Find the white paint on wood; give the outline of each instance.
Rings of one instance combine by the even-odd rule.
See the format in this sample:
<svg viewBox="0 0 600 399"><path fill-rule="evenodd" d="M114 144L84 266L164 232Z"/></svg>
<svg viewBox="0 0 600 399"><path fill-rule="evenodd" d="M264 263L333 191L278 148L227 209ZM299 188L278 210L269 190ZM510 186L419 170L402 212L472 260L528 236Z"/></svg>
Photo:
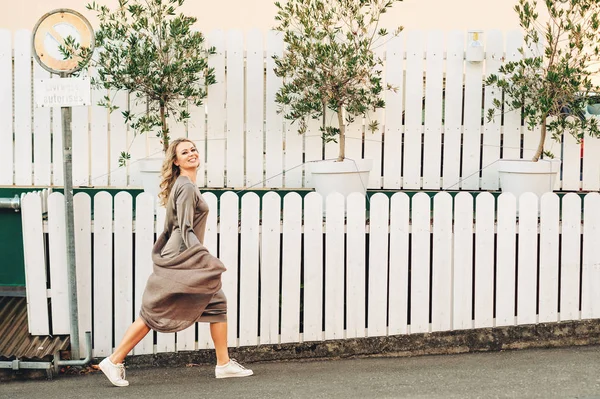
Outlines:
<svg viewBox="0 0 600 399"><path fill-rule="evenodd" d="M263 35L261 31L257 30L250 30L246 36L246 90L245 97L239 96L245 100L246 139L245 154L245 186L254 188L263 187L264 139L264 129L263 125L264 119L264 103L262 100L264 96L264 57ZM267 68L267 72L272 74ZM242 178L244 173L242 169Z"/></svg>
<svg viewBox="0 0 600 399"><path fill-rule="evenodd" d="M577 142L577 140L568 130L563 135L562 172L562 190L568 191L566 190L578 191L581 186L580 178L581 176L581 144ZM560 179L560 174L557 178Z"/></svg>
<svg viewBox="0 0 600 399"><path fill-rule="evenodd" d="M93 243L94 247L93 254L93 286L94 290L93 319L94 357L107 356L111 354L113 347L112 342L114 324L113 323L113 197L107 191L102 191L94 196L94 221L93 228L94 238Z"/></svg>
<svg viewBox="0 0 600 399"><path fill-rule="evenodd" d="M426 74L424 130L423 171L423 188L439 190L441 187L441 144L443 120L443 94L444 52L444 36L442 31L436 30L428 33L427 38L427 55L425 72Z"/></svg>
<svg viewBox="0 0 600 399"><path fill-rule="evenodd" d="M404 111L404 46L405 34L403 32L398 36L390 39L386 46L386 83L395 88L395 90L385 92L385 100L386 104L384 125L385 127L384 137L383 162L383 188L392 189L400 188L402 184L401 174L402 162L402 142L403 128L402 119L398 117Z"/></svg>
<svg viewBox="0 0 600 399"><path fill-rule="evenodd" d="M209 86L208 89L207 110L208 114L207 123L207 151L206 155L207 175L207 187L224 187L226 134L225 131L225 91L226 87L225 74L225 37L223 31L217 30L209 33L206 37L208 47L216 47L216 53L209 58L209 67L214 68L216 83Z"/></svg>
<svg viewBox="0 0 600 399"><path fill-rule="evenodd" d="M430 219L431 215L430 202L430 197L426 194L421 192L416 194L412 198L412 238L410 268L411 277L410 294L411 299L410 316L410 333L421 333L429 331L429 297L430 265Z"/></svg>
<svg viewBox="0 0 600 399"><path fill-rule="evenodd" d="M28 186L32 185L32 88L31 75L32 69L31 46L31 32L27 30L19 30L15 32L14 73L14 141L15 145L14 149L15 181L16 185Z"/></svg>
<svg viewBox="0 0 600 399"><path fill-rule="evenodd" d="M559 213L560 201L558 196L553 193L546 193L541 198L540 203L539 248L540 257L539 276L539 322L554 322L558 321L559 266L559 236L560 230Z"/></svg>
<svg viewBox="0 0 600 399"><path fill-rule="evenodd" d="M91 179L90 184L94 186L107 186L109 181L110 167L109 150L108 123L109 119L108 111L105 107L97 105L107 94L107 90L103 89L93 88L91 93L92 105L90 108L90 133ZM91 71L92 76L97 76L97 71L95 68ZM119 111L115 111L117 115L122 117Z"/></svg>
<svg viewBox="0 0 600 399"><path fill-rule="evenodd" d="M494 263L495 227L495 200L492 194L484 192L476 196L475 215L476 219L475 232L475 289L474 328L481 328L493 327L494 313L494 282L495 278Z"/></svg>
<svg viewBox="0 0 600 399"><path fill-rule="evenodd" d="M352 193L347 197L346 228L347 239L346 248L346 338L365 337L365 329L366 293L365 288L366 278L365 261L366 247L365 243L366 239L365 232L366 213L365 196L360 193ZM383 306L384 312L387 306ZM387 279L387 269L386 271L386 281ZM381 304L374 306L380 306L381 310Z"/></svg>
<svg viewBox="0 0 600 399"><path fill-rule="evenodd" d="M132 197L128 192L122 191L115 195L114 200L114 240L115 244L114 251L114 299L115 303L114 310L114 316L115 326L114 330L116 345L120 342L126 331L133 321L133 270L132 257L133 253L132 242L132 221L133 217L132 208L133 208Z"/></svg>
<svg viewBox="0 0 600 399"><path fill-rule="evenodd" d="M225 106L227 118L226 125L226 137L227 137L226 148L227 187L244 187L244 167L245 163L244 150L244 102L245 98L244 93L244 40L243 33L239 30L230 30L227 32L226 83L226 106ZM251 79L247 82L250 86ZM247 139L252 140L251 135Z"/></svg>
<svg viewBox="0 0 600 399"><path fill-rule="evenodd" d="M323 254L323 203L321 195L315 192L311 192L304 197L304 246L303 250L304 264L304 274L303 278L304 288L303 292L304 310L304 328L303 335L304 341L319 341L323 339L322 315L323 315Z"/></svg>
<svg viewBox="0 0 600 399"><path fill-rule="evenodd" d="M399 192L392 195L391 199L390 222L390 243L394 244L390 246L389 291L389 321L388 332L390 335L399 334L406 334L408 331L408 313L409 276L408 272L409 264L409 239L410 231L409 227L410 211L410 201L407 194Z"/></svg>
<svg viewBox="0 0 600 399"><path fill-rule="evenodd" d="M444 138L443 161L443 181L442 188L456 190L460 188L460 155L462 128L463 76L464 64L464 47L465 39L463 31L451 31L446 38L446 86L444 106Z"/></svg>
<svg viewBox="0 0 600 399"><path fill-rule="evenodd" d="M453 217L452 213L453 205L453 201L451 195L446 192L440 192L434 196L433 211L433 238L432 261L433 265L432 274L432 331L447 331L452 329L452 298L453 276L453 231L452 227Z"/></svg>
<svg viewBox="0 0 600 399"><path fill-rule="evenodd" d="M325 339L343 339L344 323L344 218L345 208L344 204L345 200L341 194L337 193L331 193L326 200L326 217L325 238L326 242L325 267Z"/></svg>
<svg viewBox="0 0 600 399"><path fill-rule="evenodd" d="M497 241L496 300L496 326L515 325L515 311L516 253L516 200L513 194L509 193L503 193L498 197L497 230Z"/></svg>
<svg viewBox="0 0 600 399"><path fill-rule="evenodd" d="M521 159L521 123L520 110L505 111L503 116L504 120L504 124L502 138L502 159ZM506 37L506 53L505 57L507 62L521 60L521 55L519 49L523 43L523 34L519 31L510 31ZM503 118L499 110L495 110L495 114L498 119ZM510 108L509 100L505 99L505 106Z"/></svg>
<svg viewBox="0 0 600 399"><path fill-rule="evenodd" d="M33 184L37 186L49 186L51 182L51 120L50 115L51 109L48 107L41 107L39 108L34 108L33 114L34 120L33 132L34 136L33 140L34 162L34 175ZM46 80L50 78L50 73L45 70L35 61L33 65L34 79L34 94L35 92L35 85L38 79L42 79Z"/></svg>
<svg viewBox="0 0 600 399"><path fill-rule="evenodd" d="M282 84L282 79L276 76L274 72L275 62L273 56L283 56L283 34L272 30L267 33L266 66L266 96L265 111L266 117L265 170L266 174L264 186L269 187L283 187L283 180L280 174L284 168L284 146L283 133L284 125L283 114L277 112L280 106L275 101L276 94ZM286 121L285 162L285 169L287 170L302 163L302 144L303 138L297 134L297 124L290 126L290 121ZM301 187L302 167L285 174L287 187ZM263 74L261 68L261 85Z"/></svg>
<svg viewBox="0 0 600 399"><path fill-rule="evenodd" d="M282 301L281 308L281 343L292 342L300 342L300 308L301 286L301 265L302 213L302 199L298 193L293 192L288 194L284 197L283 216L282 280L281 287L282 285L281 296Z"/></svg>
<svg viewBox="0 0 600 399"><path fill-rule="evenodd" d="M78 316L80 353L85 353L85 333L92 330L92 258L91 213L91 197L86 193L76 193L73 198L74 214L75 263L76 265L77 287Z"/></svg>
<svg viewBox="0 0 600 399"><path fill-rule="evenodd" d="M493 109L493 104L494 100L502 101L502 93L497 87L485 85L484 90L484 100L483 113L484 117L482 159L481 165L482 169L481 174L481 188L495 190L499 189L499 182L497 164L497 160L500 159L501 140L501 118L499 115L489 122L487 116L489 109ZM486 78L492 74L496 74L499 68L502 64L502 59L504 56L504 43L502 31L492 30L486 33L486 45L485 76ZM476 325L477 323L477 313L476 315Z"/></svg>
<svg viewBox="0 0 600 399"><path fill-rule="evenodd" d="M219 257L227 269L222 276L222 288L228 300L227 308L228 318L228 344L231 348L237 346L238 294L238 257L239 249L238 245L239 241L239 198L234 192L224 192L220 198L220 230ZM217 213L217 208L209 210L212 213Z"/></svg>
<svg viewBox="0 0 600 399"><path fill-rule="evenodd" d="M473 279L473 198L471 193L461 192L455 196L454 213L454 257L453 280L453 329L457 330L462 329L470 329L473 325L472 319Z"/></svg>
<svg viewBox="0 0 600 399"><path fill-rule="evenodd" d="M561 263L560 274L560 321L580 319L579 304L580 265L581 237L581 216L582 202L580 197L575 193L568 193L562 199Z"/></svg>
<svg viewBox="0 0 600 399"><path fill-rule="evenodd" d="M597 161L600 159L600 138L591 137L587 135L584 139L583 160L583 173L582 190L589 191L596 191L600 190L600 162Z"/></svg>
<svg viewBox="0 0 600 399"><path fill-rule="evenodd" d="M50 332L49 326L48 303L46 292L47 283L46 266L46 262L42 216L42 207L40 195L37 193L27 193L22 198L22 207L21 211L23 230L23 240L25 275L27 303L29 333L33 335L48 335Z"/></svg>
<svg viewBox="0 0 600 399"><path fill-rule="evenodd" d="M48 236L50 275L51 302L52 316L52 334L70 334L70 324L69 311L70 305L68 291L68 273L66 240L65 217L65 210L64 197L62 193L54 192L48 198Z"/></svg>
<svg viewBox="0 0 600 399"><path fill-rule="evenodd" d="M281 199L278 193L274 192L269 192L263 196L262 203L262 226L260 260L260 279L261 283L260 302L261 309L260 330L260 344L275 344L279 343L279 326L280 294L279 290L280 284L280 251L281 229Z"/></svg>
<svg viewBox="0 0 600 399"><path fill-rule="evenodd" d="M596 318L600 317L600 291L598 288L600 284L600 249L598 245L600 241L600 194L596 193L588 193L584 199L583 255L582 280L582 318L587 319Z"/></svg>
<svg viewBox="0 0 600 399"><path fill-rule="evenodd" d="M421 188L422 134L423 103L422 105L424 63L423 59L424 45L424 34L420 31L412 31L407 33L406 73L405 124L403 158L403 188L417 189Z"/></svg>
<svg viewBox="0 0 600 399"><path fill-rule="evenodd" d="M534 193L524 193L519 199L518 203L519 209L518 238L518 254L517 285L517 324L534 324L537 320L536 314L537 308L537 284L538 278L537 273L538 255L537 257L538 245L538 217L539 213L538 206L539 199Z"/></svg>
<svg viewBox="0 0 600 399"><path fill-rule="evenodd" d="M370 215L369 260L368 301L369 306L368 317L368 336L384 336L387 332L388 275L388 237L390 208L388 196L383 193L376 193L370 199Z"/></svg>
<svg viewBox="0 0 600 399"><path fill-rule="evenodd" d="M241 254L240 277L240 329L239 346L258 345L258 308L259 304L258 300L259 258L260 239L259 228L259 217L260 201L258 195L254 193L247 193L242 196L241 202L242 206L241 215Z"/></svg>
<svg viewBox="0 0 600 399"><path fill-rule="evenodd" d="M12 45L12 36L10 31L5 29L0 29L0 142L6 143L0 147L0 185L13 185L14 160L13 151L14 151L13 142L13 68Z"/></svg>

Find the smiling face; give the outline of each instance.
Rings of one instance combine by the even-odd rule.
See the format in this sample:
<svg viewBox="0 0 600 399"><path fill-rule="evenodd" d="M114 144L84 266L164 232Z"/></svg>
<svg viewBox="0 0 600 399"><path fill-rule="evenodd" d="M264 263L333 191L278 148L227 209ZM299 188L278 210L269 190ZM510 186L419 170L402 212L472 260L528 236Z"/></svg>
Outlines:
<svg viewBox="0 0 600 399"><path fill-rule="evenodd" d="M176 150L176 158L174 162L175 165L180 167L180 169L195 170L199 167L199 155L196 146L191 142L187 141L183 141L177 145Z"/></svg>

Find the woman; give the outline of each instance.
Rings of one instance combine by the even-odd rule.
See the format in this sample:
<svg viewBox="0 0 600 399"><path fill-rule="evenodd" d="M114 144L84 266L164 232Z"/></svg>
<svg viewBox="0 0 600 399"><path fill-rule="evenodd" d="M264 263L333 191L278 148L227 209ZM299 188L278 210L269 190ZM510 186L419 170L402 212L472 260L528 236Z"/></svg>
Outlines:
<svg viewBox="0 0 600 399"><path fill-rule="evenodd" d="M165 228L155 244L152 252L153 272L149 278L143 295L140 316L128 329L120 344L110 356L101 361L99 366L114 386L129 386L125 377L124 358L152 329L161 332L174 332L183 330L196 322L209 322L217 357L216 378L245 377L253 374L252 370L246 369L228 356L227 341L226 297L221 289L221 273L226 270L222 263L208 252L203 243L208 207L196 185L196 174L199 163L199 154L193 142L184 138L174 140L168 148L162 170L161 190L159 197L161 204L166 206Z"/></svg>

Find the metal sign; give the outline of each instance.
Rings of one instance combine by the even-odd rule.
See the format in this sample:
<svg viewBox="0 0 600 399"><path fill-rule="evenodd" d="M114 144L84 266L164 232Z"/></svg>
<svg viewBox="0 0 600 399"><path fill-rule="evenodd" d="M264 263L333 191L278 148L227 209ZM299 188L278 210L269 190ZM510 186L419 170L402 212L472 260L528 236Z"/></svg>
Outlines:
<svg viewBox="0 0 600 399"><path fill-rule="evenodd" d="M75 57L65 60L63 55L58 48L65 45L65 38L72 37L81 47L90 48L89 57L93 53L94 41L94 32L88 20L82 15L74 10L66 9L58 9L45 14L36 24L33 31L32 38L33 54L37 61L43 68L52 73L67 74L75 72L80 69L79 64L82 59L79 57Z"/></svg>
<svg viewBox="0 0 600 399"><path fill-rule="evenodd" d="M63 78L59 79L44 79L36 80L35 85L35 107L62 107L87 106L91 104L90 97L90 80L87 78Z"/></svg>

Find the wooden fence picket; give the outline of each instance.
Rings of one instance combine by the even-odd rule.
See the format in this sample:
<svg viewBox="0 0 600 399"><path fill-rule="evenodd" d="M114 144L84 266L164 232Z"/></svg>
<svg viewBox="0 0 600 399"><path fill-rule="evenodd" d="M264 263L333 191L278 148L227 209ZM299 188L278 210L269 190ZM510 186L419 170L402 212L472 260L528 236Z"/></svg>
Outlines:
<svg viewBox="0 0 600 399"><path fill-rule="evenodd" d="M0 146L0 185L12 185L14 166L13 145L7 143L12 143L13 135L13 77L12 36L10 31L5 29L0 29L0 142L5 143L5 145Z"/></svg>
<svg viewBox="0 0 600 399"><path fill-rule="evenodd" d="M430 217L431 213L430 204L430 197L426 194L421 192L416 194L412 198L411 204L412 210L411 214L412 220L412 243L411 248L410 271L411 280L410 284L410 333L416 333L429 332L429 302L430 294L429 290L430 270Z"/></svg>
<svg viewBox="0 0 600 399"><path fill-rule="evenodd" d="M304 270L303 281L304 285L303 296L304 307L303 324L303 337L304 341L319 341L323 339L323 328L322 324L323 306L323 255L324 251L323 228L323 201L321 195L315 192L310 192L304 199L304 247L303 251L304 263Z"/></svg>
<svg viewBox="0 0 600 399"><path fill-rule="evenodd" d="M32 185L32 97L32 87L31 76L32 66L31 43L31 33L26 30L19 30L15 32L14 73L14 151L15 155L14 159L15 185L28 186Z"/></svg>
<svg viewBox="0 0 600 399"><path fill-rule="evenodd" d="M462 329L468 329L472 328L473 275L473 198L470 193L462 192L455 196L454 213L454 247L453 288L453 329L457 330Z"/></svg>
<svg viewBox="0 0 600 399"><path fill-rule="evenodd" d="M450 194L446 192L440 192L434 196L433 211L433 238L432 261L432 331L444 331L452 329L452 309L453 251L453 217L452 213L453 205L453 200Z"/></svg>
<svg viewBox="0 0 600 399"><path fill-rule="evenodd" d="M517 324L531 324L536 323L537 319L536 313L537 311L537 285L538 277L537 273L538 255L538 204L539 200L536 194L530 193L524 193L519 199L518 203L519 211L518 232L517 287Z"/></svg>
<svg viewBox="0 0 600 399"><path fill-rule="evenodd" d="M22 203L23 243L24 252L25 274L28 318L28 324L29 332L34 335L46 335L50 334L47 293L46 254L44 239L42 215L42 205L40 195L36 193L28 193L23 196Z"/></svg>
<svg viewBox="0 0 600 399"><path fill-rule="evenodd" d="M600 238L600 193L588 193L584 199L584 226L583 230L584 236L583 244L582 287L582 296L581 311L583 319L600 318L600 290L597 289L600 282L600 249L598 245Z"/></svg>
<svg viewBox="0 0 600 399"><path fill-rule="evenodd" d="M581 216L582 202L580 197L574 193L568 193L562 199L562 207L560 277L560 321L580 319L579 306L580 263L581 239Z"/></svg>
<svg viewBox="0 0 600 399"><path fill-rule="evenodd" d="M69 308L67 265L66 230L65 225L65 210L64 197L62 193L54 192L48 198L48 232L49 236L48 241L50 272L51 306L52 314L52 334L70 334L70 323L69 312L64 310Z"/></svg>
<svg viewBox="0 0 600 399"><path fill-rule="evenodd" d="M260 344L274 344L279 343L280 280L280 273L281 211L281 199L278 193L270 192L263 196L262 203L262 223L260 255L260 279L261 285L260 298Z"/></svg>
<svg viewBox="0 0 600 399"><path fill-rule="evenodd" d="M370 277L368 281L368 336L383 336L387 334L387 313L388 291L388 249L389 221L390 207L387 195L380 193L376 193L370 198L369 237L369 267L368 272Z"/></svg>
<svg viewBox="0 0 600 399"><path fill-rule="evenodd" d="M341 194L337 193L333 193L327 196L326 203L325 242L326 247L325 254L325 339L342 339L344 327L344 232L344 218L345 208L344 204L345 200Z"/></svg>
<svg viewBox="0 0 600 399"><path fill-rule="evenodd" d="M281 303L281 343L300 341L300 321L301 277L301 262L302 209L302 199L298 193L289 193L284 197L283 216L283 246L282 250Z"/></svg>
<svg viewBox="0 0 600 399"><path fill-rule="evenodd" d="M154 198L149 193L141 193L135 199L135 264L133 265L135 273L134 288L134 320L138 317L141 307L141 303L142 297L147 281L153 270L153 264L151 254L154 242L154 235L155 231L154 220ZM153 334L151 333L146 335L138 345L134 349L134 354L152 354L154 351L154 345ZM189 340L179 340L177 350L193 349L193 344L195 341L195 333L191 341L191 349ZM160 235L159 231L156 235Z"/></svg>
<svg viewBox="0 0 600 399"><path fill-rule="evenodd" d="M133 228L132 224L133 218L133 197L127 192L122 191L116 194L114 198L114 240L115 244L114 249L114 319L115 324L114 329L114 334L118 342L124 336L127 329L134 320L133 309L133 265L130 263L133 255L133 245L132 240Z"/></svg>
<svg viewBox="0 0 600 399"><path fill-rule="evenodd" d="M346 248L346 338L365 337L366 292L365 290L366 274L365 265L364 261L366 252L366 236L365 232L366 212L366 201L365 196L360 193L352 193L347 197L346 226L347 243Z"/></svg>
<svg viewBox="0 0 600 399"><path fill-rule="evenodd" d="M244 42L243 33L239 30L231 30L227 32L226 81L226 102L225 106L226 112L226 153L227 187L244 187L244 167L245 163L244 138L244 103L245 99L244 92L245 85L244 78ZM247 83L251 86L251 79Z"/></svg>
<svg viewBox="0 0 600 399"><path fill-rule="evenodd" d="M516 213L516 198L510 193L503 193L498 197L497 226L497 251L496 260L497 264L496 277L496 326L515 325L515 305L514 300L516 292L515 287L516 276L515 273L516 251L516 229L515 225Z"/></svg>
<svg viewBox="0 0 600 399"><path fill-rule="evenodd" d="M94 291L93 314L94 357L107 356L112 353L113 345L113 256L114 247L113 242L113 198L110 193L103 191L94 196L94 221L93 232L94 236L93 247L93 287Z"/></svg>
<svg viewBox="0 0 600 399"><path fill-rule="evenodd" d="M239 242L239 196L232 192L226 192L221 195L219 202L220 226L219 257L224 264L227 270L222 276L222 288L227 298L228 328L228 345L233 347L237 346L238 336L237 337L238 321L238 264ZM218 209L210 209L210 212L216 214Z"/></svg>
<svg viewBox="0 0 600 399"><path fill-rule="evenodd" d="M91 229L92 225L91 198L87 193L76 193L73 198L74 216L75 261L77 281L78 317L80 353L85 353L85 333L92 330L92 240Z"/></svg>
<svg viewBox="0 0 600 399"><path fill-rule="evenodd" d="M542 196L540 200L540 212L539 261L540 265L539 270L539 322L558 322L559 265L560 210L560 201L558 196L554 193L547 193Z"/></svg>
<svg viewBox="0 0 600 399"><path fill-rule="evenodd" d="M476 196L475 215L476 222L475 229L475 289L474 328L493 327L494 313L494 292L495 274L494 270L495 216L495 199L491 193L482 193Z"/></svg>
<svg viewBox="0 0 600 399"><path fill-rule="evenodd" d="M239 297L240 295L239 345L242 346L254 345L258 344L258 333L259 325L258 321L259 305L258 299L259 293L258 285L259 273L259 257L260 239L259 224L260 202L258 195L254 193L247 193L242 196L241 203L241 247L240 282Z"/></svg>

